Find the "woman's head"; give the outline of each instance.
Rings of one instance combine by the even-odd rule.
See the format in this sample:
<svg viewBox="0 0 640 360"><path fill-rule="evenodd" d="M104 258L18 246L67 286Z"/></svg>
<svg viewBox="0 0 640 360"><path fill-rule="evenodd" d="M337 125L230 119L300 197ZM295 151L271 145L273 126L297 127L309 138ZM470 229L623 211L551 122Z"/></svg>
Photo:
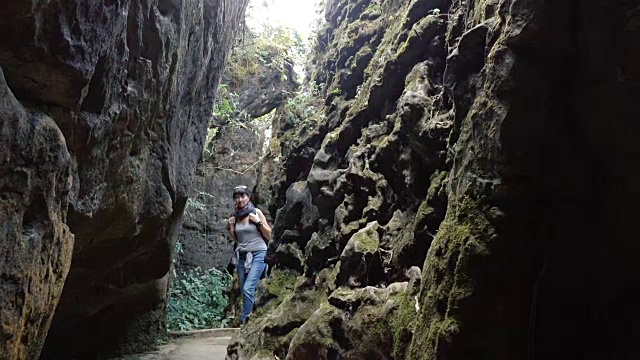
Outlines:
<svg viewBox="0 0 640 360"><path fill-rule="evenodd" d="M249 196L250 194L248 190L247 186L241 185L234 187L233 196L233 198L235 202L237 207L240 206L245 206L249 201Z"/></svg>

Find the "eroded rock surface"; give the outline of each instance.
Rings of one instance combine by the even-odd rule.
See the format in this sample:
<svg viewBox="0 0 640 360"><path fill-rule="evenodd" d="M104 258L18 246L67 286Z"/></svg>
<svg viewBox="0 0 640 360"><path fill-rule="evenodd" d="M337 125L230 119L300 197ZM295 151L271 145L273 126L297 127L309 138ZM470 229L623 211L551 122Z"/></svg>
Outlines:
<svg viewBox="0 0 640 360"><path fill-rule="evenodd" d="M231 348L230 358L250 358L255 354L271 354L282 358L301 359L306 357L335 358L383 358L410 346L412 321L396 322L392 331L382 331L378 324L388 323L400 311L416 316L416 290L410 295L403 289L397 300L375 299L379 291L398 291L399 283L410 280L407 269L422 264L446 209L447 137L453 126L453 119L444 105L442 79L444 64L446 23L436 15L415 17L404 23L389 14L399 13L408 16L422 7L421 3L373 3L362 2L332 2L326 11L341 21L320 31L312 78L325 100L323 116L306 119L275 118L276 147L280 150L282 169L271 178L261 180L271 184L273 204L278 207L271 249L278 265L296 272L299 276L291 298L281 294L259 303L265 314L250 322ZM283 320L283 306L302 308L314 314L308 319ZM282 321L288 325L275 332L269 330ZM264 285L268 289L278 285L268 278ZM299 293L310 299L303 307ZM373 293L360 293L364 287Z"/></svg>
<svg viewBox="0 0 640 360"><path fill-rule="evenodd" d="M456 134L450 139L453 161L449 180L447 212L423 269L422 309L412 344L410 358L456 359L472 357L491 358L632 358L639 355L633 344L638 335L635 325L622 330L617 319L620 309L629 309L632 295L638 291L637 279L621 274L637 272L637 264L621 252L637 247L626 240L635 231L625 219L638 194L627 182L638 178L637 162L640 146L629 146L627 135L638 136L640 128L632 119L640 110L636 99L640 90L637 64L631 67L628 62L638 58L638 39L630 41L628 35L639 32L637 5L623 1L579 3L512 1L486 1L478 3L472 11L454 2L448 13L455 14L450 25L452 51L447 61L446 82L455 104ZM625 311L626 322L638 323L638 311ZM618 159L626 153L623 167ZM604 277L617 280L603 284ZM609 40L594 34L608 34Z"/></svg>
<svg viewBox="0 0 640 360"><path fill-rule="evenodd" d="M0 70L0 216L3 220L0 235L0 359L37 359L48 330L70 266L74 237L66 224L68 195L72 183L71 172L71 157L67 149L64 137L52 119L44 112L24 108L9 89Z"/></svg>
<svg viewBox="0 0 640 360"><path fill-rule="evenodd" d="M8 87L2 83L2 144L3 193L3 250L2 275L2 330L0 348L14 351L1 358L36 359L49 332L43 358L88 358L152 347L158 334L163 333L168 272L175 239L212 113L214 96L233 36L243 15L247 1L180 1L170 0L138 1L77 1L59 2L5 1L0 17L0 62ZM29 262L19 255L21 251L31 251ZM56 303L55 317L48 328ZM76 237L71 261L72 239Z"/></svg>
<svg viewBox="0 0 640 360"><path fill-rule="evenodd" d="M249 358L254 355L293 359L414 359L635 358L640 314L633 305L638 290L635 233L633 216L639 196L633 185L640 176L637 138L640 88L638 4L629 1L547 2L517 0L449 1L419 0L407 1L334 0L326 2L326 27L319 32L310 75L325 103L320 123L301 119L294 130L287 121L278 121L282 171L271 179L272 202L278 209L272 249L281 266L299 274L293 294L312 292L313 314L304 323L290 322L289 331L269 332L267 324L280 318L266 301L265 312L248 324L230 350L230 357ZM412 305L396 308L376 294L407 281L413 285L402 295ZM380 315L411 308L411 320L396 325ZM284 304L291 290L271 299L272 304ZM393 325L382 336L375 326L379 322ZM354 319L364 319L357 328Z"/></svg>

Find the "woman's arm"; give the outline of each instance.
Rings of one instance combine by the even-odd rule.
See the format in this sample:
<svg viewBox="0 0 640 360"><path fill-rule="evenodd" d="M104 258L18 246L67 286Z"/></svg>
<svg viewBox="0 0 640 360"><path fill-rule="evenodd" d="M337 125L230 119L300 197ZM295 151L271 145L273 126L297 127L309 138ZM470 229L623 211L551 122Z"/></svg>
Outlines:
<svg viewBox="0 0 640 360"><path fill-rule="evenodd" d="M262 226L260 226L260 231L265 239L268 241L272 238L271 237L272 230L268 224L266 219L264 215L261 210L257 209L256 208L256 212L262 224Z"/></svg>

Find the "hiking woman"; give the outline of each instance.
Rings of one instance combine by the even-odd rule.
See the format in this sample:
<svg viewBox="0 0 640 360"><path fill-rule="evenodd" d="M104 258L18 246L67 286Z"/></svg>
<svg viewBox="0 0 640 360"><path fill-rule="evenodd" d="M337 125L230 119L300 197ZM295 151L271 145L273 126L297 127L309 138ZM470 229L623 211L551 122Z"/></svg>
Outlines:
<svg viewBox="0 0 640 360"><path fill-rule="evenodd" d="M236 186L233 192L233 198L235 202L235 214L228 219L230 234L237 243L235 257L239 282L243 300L242 311L240 319L241 324L245 324L253 308L255 291L260 278L265 269L265 257L267 249L267 243L271 236L271 230L263 213L251 203L247 186Z"/></svg>

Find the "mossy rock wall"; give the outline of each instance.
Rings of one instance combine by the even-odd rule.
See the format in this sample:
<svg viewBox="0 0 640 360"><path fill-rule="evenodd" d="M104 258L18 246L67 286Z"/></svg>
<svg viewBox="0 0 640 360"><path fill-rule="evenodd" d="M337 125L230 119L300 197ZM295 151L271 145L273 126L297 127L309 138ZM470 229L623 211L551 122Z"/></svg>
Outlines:
<svg viewBox="0 0 640 360"><path fill-rule="evenodd" d="M283 235L303 218L285 205L290 199L285 190L294 186L308 189L317 220L302 237L276 237L274 247L291 242L304 245L304 263L297 273L309 284L325 284L327 269L333 269L332 285L320 292L329 298L303 325L287 334L289 359L301 359L312 353L323 358L403 358L417 359L632 358L637 356L635 326L621 326L622 317L635 324L640 316L633 304L640 287L636 278L634 208L640 199L634 185L640 177L637 117L640 80L638 6L624 1L567 2L497 1L328 1L325 13L326 27L319 32L310 78L324 101L324 116L315 131L298 138L295 130L281 129L277 139L289 139L305 157L283 152L284 175L278 183L276 226ZM379 353L361 353L347 343L349 337L340 324L376 314L384 304L356 307L341 285L387 288L410 277L413 264L422 267L421 289L417 295L415 320L401 337L409 346L401 353L371 327L350 330ZM356 274L339 273L347 261L343 251L363 234L359 232L373 221L377 223L378 254L366 263L379 262L381 270L373 284L343 281ZM346 310L331 304L336 299L352 305Z"/></svg>
<svg viewBox="0 0 640 360"><path fill-rule="evenodd" d="M453 119L434 105L443 102L441 79L445 63L437 58L444 53L446 22L434 15L415 17L405 23L390 15L397 12L407 17L423 5L398 2L391 4L362 1L354 3L337 2L337 26L327 26L320 30L311 79L317 99L323 99L322 115L313 119L292 117L290 112L276 118L272 148L280 153L279 162L283 170L273 178L261 178L258 188L272 190L272 206L277 209L273 242L270 246L278 267L289 268L299 274L297 290L275 309L264 311L258 307L256 315L242 331L230 357L250 358L257 353L297 358L314 352L296 343L311 327L306 320L292 322L286 327L273 325L282 321L283 310L300 308L300 301L308 301L313 314L327 311L344 320L343 329L329 331L322 351L327 357L367 358L374 353L391 355L409 346L412 321L407 321L395 335L382 334L379 327L370 324L390 321L392 316L412 302L411 309L415 318L415 295L400 296L388 305L386 300L347 310L336 308L325 300L341 285L353 287L356 293L365 286L385 288L396 282L408 280L407 270L412 266L422 264L432 238L445 212L447 198L437 189L429 196L430 178L441 189L448 170L446 155L447 136L453 125ZM343 336L353 337L343 343L328 344ZM427 215L420 205L426 201L432 210ZM415 44L424 39L429 46L421 48ZM359 336L367 339L357 347L349 343L357 344ZM426 115L439 115L436 123ZM347 325L349 319L356 319L356 325ZM318 106L314 99L310 105Z"/></svg>

